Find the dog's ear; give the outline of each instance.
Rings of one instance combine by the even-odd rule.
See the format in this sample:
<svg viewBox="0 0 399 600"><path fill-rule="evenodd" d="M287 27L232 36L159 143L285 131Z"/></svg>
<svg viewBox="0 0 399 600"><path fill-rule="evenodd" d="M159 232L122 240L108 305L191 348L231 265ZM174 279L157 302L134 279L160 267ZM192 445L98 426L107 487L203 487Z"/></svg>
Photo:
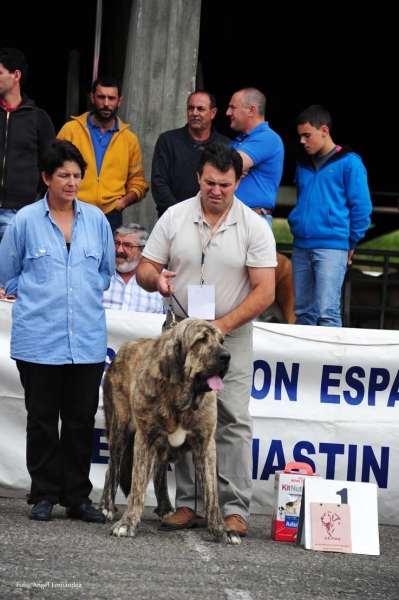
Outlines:
<svg viewBox="0 0 399 600"><path fill-rule="evenodd" d="M170 369L170 383L175 384L182 382L184 378L184 362L182 354L182 344L180 339L176 339L174 343L173 350L174 357L171 362Z"/></svg>
<svg viewBox="0 0 399 600"><path fill-rule="evenodd" d="M181 360L181 340L170 338L164 345L162 353L162 357L159 362L159 367L161 374L169 380L171 384L177 384L183 381L184 373L184 365Z"/></svg>

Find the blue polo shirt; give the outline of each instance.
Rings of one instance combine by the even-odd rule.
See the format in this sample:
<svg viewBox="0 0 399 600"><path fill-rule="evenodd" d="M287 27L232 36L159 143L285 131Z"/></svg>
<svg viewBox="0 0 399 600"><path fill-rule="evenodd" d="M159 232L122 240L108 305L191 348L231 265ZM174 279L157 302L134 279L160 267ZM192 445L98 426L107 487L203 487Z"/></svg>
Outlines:
<svg viewBox="0 0 399 600"><path fill-rule="evenodd" d="M269 127L268 122L263 122L249 132L240 135L228 144L238 151L242 151L250 157L254 163L247 174L240 182L235 194L242 202L251 208L265 208L273 210L275 206L277 195L283 172L284 154L284 146L281 137Z"/></svg>
<svg viewBox="0 0 399 600"><path fill-rule="evenodd" d="M114 127L108 130L104 133L102 132L100 127L92 122L91 118L90 118L94 111L91 111L88 116L87 119L88 128L90 133L96 160L97 172L98 176L100 173L102 164L105 153L107 149L112 138L114 132L119 130L119 122L117 117L115 117L115 123Z"/></svg>

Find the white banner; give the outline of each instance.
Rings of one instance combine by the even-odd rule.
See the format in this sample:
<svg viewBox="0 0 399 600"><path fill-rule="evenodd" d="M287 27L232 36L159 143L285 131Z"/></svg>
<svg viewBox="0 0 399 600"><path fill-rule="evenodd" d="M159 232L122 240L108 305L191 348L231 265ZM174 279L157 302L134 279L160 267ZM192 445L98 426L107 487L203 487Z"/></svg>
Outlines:
<svg viewBox="0 0 399 600"><path fill-rule="evenodd" d="M399 525L397 502L399 495L399 446L398 425L399 379L397 358L399 354L399 331L315 327L254 323L254 375L250 411L254 419L253 440L253 476L254 492L250 511L255 514L272 514L274 471L283 469L286 463L294 461L306 462L323 478L350 481L375 482L378 486L379 520L381 524ZM12 302L0 300L0 495L10 497L25 497L30 486L25 460L26 416L22 388L14 361L9 356ZM108 344L108 363L124 341L159 336L164 315L107 310ZM91 478L94 487L91 498L98 503L102 490L108 457L108 447L104 432L103 410L101 404L97 414ZM147 492L147 505L156 506L153 489L151 484ZM174 476L172 470L169 475L172 503L174 498ZM127 501L119 490L116 502L123 504Z"/></svg>

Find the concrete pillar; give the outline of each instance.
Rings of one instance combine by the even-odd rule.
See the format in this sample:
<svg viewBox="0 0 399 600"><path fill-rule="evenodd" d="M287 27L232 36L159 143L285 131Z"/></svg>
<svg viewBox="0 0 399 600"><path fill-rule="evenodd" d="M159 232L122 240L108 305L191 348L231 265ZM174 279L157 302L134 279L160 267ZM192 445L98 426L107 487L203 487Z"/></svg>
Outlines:
<svg viewBox="0 0 399 600"><path fill-rule="evenodd" d="M143 154L146 179L150 186L151 166L154 147L158 137L164 131L183 126L186 122L186 99L196 86L201 0L132 0L132 5L123 84L124 101L119 112L122 120L130 124L132 131L138 136ZM138 205L127 208L123 214L124 223L133 221L141 224L151 231L157 219L157 213L150 189L144 200Z"/></svg>

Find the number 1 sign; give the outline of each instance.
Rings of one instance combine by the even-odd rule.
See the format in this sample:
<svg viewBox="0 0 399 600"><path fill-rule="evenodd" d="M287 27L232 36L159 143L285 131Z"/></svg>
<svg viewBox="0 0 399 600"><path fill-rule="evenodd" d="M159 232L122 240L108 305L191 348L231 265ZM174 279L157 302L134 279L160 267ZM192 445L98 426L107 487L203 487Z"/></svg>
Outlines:
<svg viewBox="0 0 399 600"><path fill-rule="evenodd" d="M366 483L330 480L315 478L306 478L304 482L298 528L297 543L308 549L313 549L312 538L312 521L311 517L312 511L311 503L333 503L337 505L350 505L350 525L351 553L375 555L380 555L378 520L377 485L373 483Z"/></svg>

